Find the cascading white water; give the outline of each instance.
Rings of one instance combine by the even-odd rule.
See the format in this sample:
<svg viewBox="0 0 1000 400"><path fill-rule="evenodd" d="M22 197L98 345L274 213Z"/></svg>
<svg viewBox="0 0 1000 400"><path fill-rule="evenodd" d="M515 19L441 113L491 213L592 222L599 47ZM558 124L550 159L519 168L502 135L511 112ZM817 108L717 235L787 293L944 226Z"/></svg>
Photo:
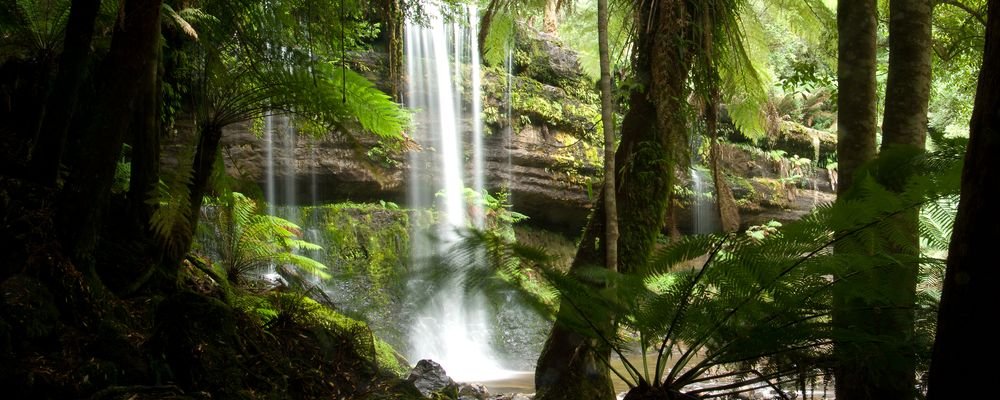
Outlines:
<svg viewBox="0 0 1000 400"><path fill-rule="evenodd" d="M410 172L409 206L415 209L426 209L434 206L439 212L437 240L430 240L421 231L410 234L413 258L417 264L430 255L445 253L457 238L455 231L471 225L482 226L483 213L475 210L469 215L470 206L465 195L466 185L480 192L484 186L483 170L480 71L477 43L474 32L478 31L478 18L475 6L450 11L457 16L452 23L446 20L440 4L429 2L423 8L427 18L425 25L407 21L405 43L406 66L409 84L406 103L414 112L414 131L410 135L422 148L409 154ZM491 349L491 316L482 295L466 293L462 286L462 271L458 271L449 281L436 288L429 301L417 313L409 334L411 348L408 355L411 360L432 359L441 364L450 376L459 381L475 381L497 379L507 374ZM463 128L466 115L471 115L471 166L465 164ZM468 70L470 90L465 89L462 76ZM426 290L419 283L415 282L410 288L416 291ZM463 176L468 167L472 172L467 183Z"/></svg>
<svg viewBox="0 0 1000 400"><path fill-rule="evenodd" d="M706 179L701 175L704 173L693 166L690 170L692 185L693 194L692 205L693 234L705 234L714 232L713 217L716 212L713 202L708 196L710 191L706 184ZM712 184L709 180L708 184Z"/></svg>
<svg viewBox="0 0 1000 400"><path fill-rule="evenodd" d="M298 209L296 199L296 148L297 132L290 117L283 115L273 115L269 114L264 117L264 129L266 158L265 173L265 200L267 204L267 214L280 217L298 224ZM263 278L277 282L281 280L277 270L277 266L272 264L264 271ZM279 175L283 179L281 191L278 187ZM280 210L278 204L284 205Z"/></svg>
<svg viewBox="0 0 1000 400"><path fill-rule="evenodd" d="M274 143L276 135L274 131L274 116L269 114L265 118L265 123L264 130L266 151L265 180L265 199L267 203L267 211L269 215L275 215L276 186L275 179L274 160L275 156L274 147Z"/></svg>

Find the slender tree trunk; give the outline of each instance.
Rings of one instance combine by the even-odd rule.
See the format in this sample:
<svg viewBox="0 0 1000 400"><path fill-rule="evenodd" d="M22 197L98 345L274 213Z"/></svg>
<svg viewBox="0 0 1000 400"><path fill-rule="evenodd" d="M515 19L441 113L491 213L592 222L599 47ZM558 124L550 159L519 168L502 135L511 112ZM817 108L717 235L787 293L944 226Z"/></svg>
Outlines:
<svg viewBox="0 0 1000 400"><path fill-rule="evenodd" d="M895 192L902 192L912 174L905 160L924 151L927 131L928 109L931 79L931 34L932 0L892 0L889 11L889 59L881 153L892 158L894 166L891 171L878 171L879 181ZM914 309L919 262L919 211L915 209L894 217L891 223L905 238L904 242L891 244L889 249L900 262L872 272L868 277L882 289L883 295L880 300L864 308L881 312L867 312L865 332L887 339L887 343L880 343L881 357L888 361L875 375L867 377L863 391L871 399L912 399L915 395L916 353L914 339ZM894 151L902 152L895 155L889 155Z"/></svg>
<svg viewBox="0 0 1000 400"><path fill-rule="evenodd" d="M837 188L838 199L843 202L849 198L856 173L862 165L874 159L876 151L875 139L876 127L876 50L877 0L840 0L837 7L838 42L838 148L839 184ZM838 343L834 349L838 360L835 372L836 397L842 399L866 399L867 379L873 371L866 365L867 349L852 343ZM859 319L859 313L851 310L863 308L863 302L849 295L853 286L845 282L834 289L833 322L839 329L854 329L865 321ZM853 243L843 242L834 249L839 252L859 250Z"/></svg>
<svg viewBox="0 0 1000 400"><path fill-rule="evenodd" d="M402 83L403 48L404 20L405 17L401 8L400 0L386 0L382 1L383 13L382 17L385 28L387 42L388 62L388 76L390 88L390 95L394 101L400 101L402 94L402 90L400 87Z"/></svg>
<svg viewBox="0 0 1000 400"><path fill-rule="evenodd" d="M995 331L983 325L983 319L996 314L996 305L1000 303L1000 291L996 290L996 282L1000 282L1000 273L993 261L996 257L996 241L1000 236L1000 188L1000 157L1000 97L1000 19L1000 1L989 0L984 54L970 127L970 139L966 154L961 186L961 198L950 244L946 275L939 310L936 338L930 368L927 400L970 399L983 396L983 385L971 384L975 382L989 382L996 377L992 368L985 368L977 361L993 354L989 349L995 341Z"/></svg>
<svg viewBox="0 0 1000 400"><path fill-rule="evenodd" d="M55 82L47 104L42 112L42 122L29 166L29 169L39 183L50 186L55 186L69 128L76 106L77 96L82 82L85 78L96 18L101 0L74 0L71 5L70 15L67 24L63 49Z"/></svg>
<svg viewBox="0 0 1000 400"><path fill-rule="evenodd" d="M560 0L546 0L545 3L543 15L543 32L551 34L556 34L558 29L558 12Z"/></svg>
<svg viewBox="0 0 1000 400"><path fill-rule="evenodd" d="M738 207L731 189L725 181L720 165L721 158L718 139L718 106L720 100L717 71L713 51L713 36L712 23L707 13L703 13L703 22L701 28L703 32L703 43L706 60L708 83L708 95L705 101L705 116L706 128L710 141L710 164L716 195L716 206L720 219L721 227L723 232L734 232L738 230L740 225L740 219Z"/></svg>
<svg viewBox="0 0 1000 400"><path fill-rule="evenodd" d="M159 180L161 117L160 111L162 95L161 91L162 79L159 69L159 63L155 63L150 69L151 79L138 100L131 140L132 152L128 198L130 210L141 228L146 228L153 211L153 207L147 203L150 191L155 190Z"/></svg>
<svg viewBox="0 0 1000 400"><path fill-rule="evenodd" d="M602 105L601 107L604 136L604 197L606 233L605 237L606 255L606 267L611 270L617 270L618 263L617 261L618 221L615 191L615 130L609 44L608 31L608 21L609 17L607 0L598 0L598 18L599 52L601 76L600 84Z"/></svg>
<svg viewBox="0 0 1000 400"><path fill-rule="evenodd" d="M100 78L99 104L96 109L99 115L84 133L81 145L77 150L80 156L62 192L62 197L58 218L64 244L75 261L92 267L94 252L113 180L116 163L120 156L123 139L133 117L132 112L141 87L146 87L151 76L148 72L155 63L160 35L160 14L161 0L127 0L123 6L123 18L119 20L112 37L111 49L102 66Z"/></svg>
<svg viewBox="0 0 1000 400"><path fill-rule="evenodd" d="M189 229L179 233L180 237L175 238L172 247L167 250L164 262L164 267L169 269L174 267L181 262L189 250L194 238L194 233L200 218L200 212L204 197L210 188L210 179L221 148L222 128L213 124L206 123L202 125L192 167L192 179L188 187L189 193L188 225Z"/></svg>
<svg viewBox="0 0 1000 400"><path fill-rule="evenodd" d="M686 127L684 108L692 54L687 46L691 41L690 11L683 0L640 1L635 7L638 37L635 46L635 70L645 92L637 90L630 94L629 109L622 123L621 142L616 153L616 199L620 230L618 242L618 270L627 272L643 265L653 250L666 216L673 179L673 168L678 153L684 147ZM587 339L567 324L577 311L564 301L537 363L535 379L538 400L571 399L606 400L614 397L607 366L601 360L608 360L610 349L606 344ZM607 259L607 246L599 245L606 235L605 202L599 201L596 206L582 238L570 271L589 266L602 265ZM590 313L586 317L597 324L607 324L611 316Z"/></svg>

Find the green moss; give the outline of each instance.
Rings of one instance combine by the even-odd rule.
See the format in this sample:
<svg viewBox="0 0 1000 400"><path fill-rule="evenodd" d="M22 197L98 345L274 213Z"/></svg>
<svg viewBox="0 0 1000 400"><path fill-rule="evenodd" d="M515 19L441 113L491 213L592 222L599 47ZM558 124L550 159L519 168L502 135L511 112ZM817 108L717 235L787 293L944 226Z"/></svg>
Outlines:
<svg viewBox="0 0 1000 400"><path fill-rule="evenodd" d="M402 276L406 269L410 251L408 238L410 224L408 212L390 204L371 204L341 203L302 209L306 229L317 229L320 234L319 244L324 248L322 258L333 274L342 278L348 278L360 275L370 280L369 296L380 304L389 303L388 291L401 284Z"/></svg>
<svg viewBox="0 0 1000 400"><path fill-rule="evenodd" d="M599 97L593 87L582 75L576 79L561 78L558 82L545 82L537 80L523 72L513 78L510 96L510 105L512 113L516 116L527 117L526 123L544 125L573 134L577 138L592 144L599 144L602 138L597 123L600 117ZM489 124L500 124L502 110L506 111L507 87L507 76L505 71L494 67L486 70L483 89L486 99L484 105L484 120Z"/></svg>
<svg viewBox="0 0 1000 400"><path fill-rule="evenodd" d="M375 360L379 369L397 376L401 376L409 370L404 358L389 344L373 334L365 322L351 318L337 312L329 307L322 305L307 297L298 296L296 300L303 303L304 308L311 313L311 317L321 324L345 332L367 332L371 334L371 338L375 353ZM359 347L363 347L369 338L363 337L355 337Z"/></svg>

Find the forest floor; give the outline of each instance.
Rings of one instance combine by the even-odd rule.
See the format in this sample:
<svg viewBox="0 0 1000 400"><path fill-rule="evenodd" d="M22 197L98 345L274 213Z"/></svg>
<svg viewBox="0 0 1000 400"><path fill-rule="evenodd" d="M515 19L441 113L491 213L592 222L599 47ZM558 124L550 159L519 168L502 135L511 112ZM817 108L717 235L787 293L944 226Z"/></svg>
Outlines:
<svg viewBox="0 0 1000 400"><path fill-rule="evenodd" d="M0 239L6 250L0 253L0 384L4 389L4 398L29 399L341 399L401 399L422 398L412 385L400 378L402 368L393 354L364 325L288 289L254 290L234 288L212 275L210 262L190 257L182 266L175 287L139 290L125 296L111 292L95 274L79 270L64 253L54 230L55 192L9 176L0 176Z"/></svg>

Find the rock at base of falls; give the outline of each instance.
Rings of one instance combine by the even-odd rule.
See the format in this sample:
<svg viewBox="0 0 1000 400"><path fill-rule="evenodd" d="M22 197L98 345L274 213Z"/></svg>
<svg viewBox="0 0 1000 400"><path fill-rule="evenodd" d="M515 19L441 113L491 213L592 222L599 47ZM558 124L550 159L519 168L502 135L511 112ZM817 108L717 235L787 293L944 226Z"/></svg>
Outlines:
<svg viewBox="0 0 1000 400"><path fill-rule="evenodd" d="M434 393L450 390L458 391L458 384L446 374L446 372L440 364L428 359L424 359L419 361L406 378L407 381L412 383L424 396L429 397Z"/></svg>

